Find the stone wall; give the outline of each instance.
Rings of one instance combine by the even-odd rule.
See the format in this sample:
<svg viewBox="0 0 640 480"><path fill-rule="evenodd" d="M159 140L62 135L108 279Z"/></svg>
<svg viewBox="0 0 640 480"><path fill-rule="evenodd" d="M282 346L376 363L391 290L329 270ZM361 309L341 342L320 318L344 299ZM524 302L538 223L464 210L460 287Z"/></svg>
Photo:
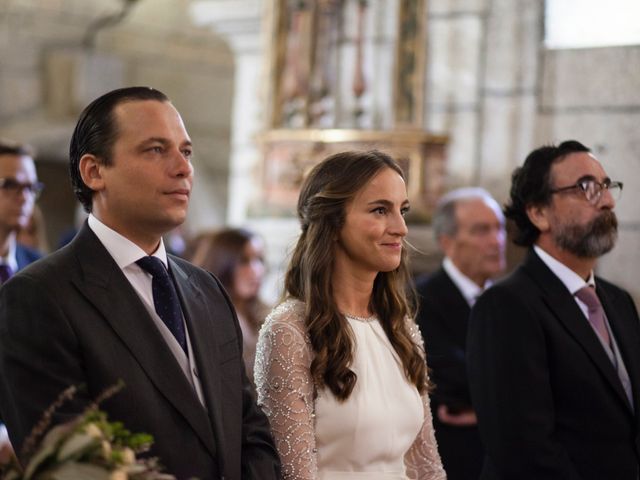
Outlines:
<svg viewBox="0 0 640 480"><path fill-rule="evenodd" d="M234 59L226 43L208 29L194 26L188 12L189 2L184 0L139 1L121 23L94 33L94 49L83 48L83 41L97 19L118 12L123 2L111 0L0 0L0 135L31 143L38 148L41 162L52 163L41 169L44 173L66 169L68 142L79 111L92 99L110 89L128 85L150 85L165 92L180 111L196 147L194 163L198 173L188 225L194 230L219 225L226 220L228 179L230 168L230 116L233 97ZM55 239L62 228L72 222L74 201L67 184L59 184L60 175L51 174L45 181L50 180L40 202L48 221L49 239ZM59 188L67 192L66 201L59 203Z"/></svg>

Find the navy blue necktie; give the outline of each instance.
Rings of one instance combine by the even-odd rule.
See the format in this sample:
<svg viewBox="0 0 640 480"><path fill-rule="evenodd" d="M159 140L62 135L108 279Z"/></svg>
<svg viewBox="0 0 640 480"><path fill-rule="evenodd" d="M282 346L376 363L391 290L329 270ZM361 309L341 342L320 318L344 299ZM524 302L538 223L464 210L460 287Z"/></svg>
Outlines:
<svg viewBox="0 0 640 480"><path fill-rule="evenodd" d="M13 274L14 273L12 269L9 265L5 264L0 264L0 284L2 284L6 282Z"/></svg>
<svg viewBox="0 0 640 480"><path fill-rule="evenodd" d="M174 336L184 351L187 353L186 336L179 299L173 282L167 270L161 260L153 256L147 256L135 261L140 267L152 276L152 289L154 305L156 312Z"/></svg>

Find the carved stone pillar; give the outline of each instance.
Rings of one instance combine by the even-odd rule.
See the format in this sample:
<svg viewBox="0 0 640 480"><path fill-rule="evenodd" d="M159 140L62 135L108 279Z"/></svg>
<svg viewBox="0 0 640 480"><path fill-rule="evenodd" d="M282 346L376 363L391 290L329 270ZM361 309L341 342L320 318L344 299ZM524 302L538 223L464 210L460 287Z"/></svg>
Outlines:
<svg viewBox="0 0 640 480"><path fill-rule="evenodd" d="M234 94L231 124L231 142L227 220L231 224L244 224L249 201L255 188L253 173L259 162L259 156L254 137L263 127L261 118L263 108L259 99L263 63L263 58L265 51L262 33L265 1L257 0L199 0L193 1L190 12L193 20L197 25L208 26L228 43L234 55L235 64ZM216 91L206 92L215 97Z"/></svg>

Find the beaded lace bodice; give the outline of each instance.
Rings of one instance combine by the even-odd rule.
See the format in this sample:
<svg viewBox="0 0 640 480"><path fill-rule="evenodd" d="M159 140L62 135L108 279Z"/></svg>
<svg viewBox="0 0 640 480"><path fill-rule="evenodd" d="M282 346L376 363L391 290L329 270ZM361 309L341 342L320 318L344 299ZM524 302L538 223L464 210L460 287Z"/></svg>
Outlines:
<svg viewBox="0 0 640 480"><path fill-rule="evenodd" d="M356 339L363 338L369 343L382 345L374 357L359 358L366 364L354 362L354 370L358 376L357 388L364 389L357 394L356 389L345 403L354 402L349 405L339 404L328 390L316 391L309 371L313 354L304 323L304 303L290 299L275 308L268 317L260 333L256 355L255 378L259 404L269 418L276 443L283 465L283 478L287 480L318 480L325 470L349 471L367 475L379 467L383 471L389 468L401 471L405 471L408 479L441 480L446 478L439 456L433 430L428 395L420 397L416 389L406 381L400 367L395 366L392 348L376 318L368 325L353 318L350 323L356 330ZM371 365L372 372L366 372L367 364L380 359L386 347L386 363L393 363L392 378L382 377L377 383L366 380L379 369ZM384 386L389 381L393 405L380 404L375 408L380 386ZM376 416L375 421L361 422L352 418L379 413L381 407L386 408L389 415ZM423 343L415 323L409 321L410 334L418 344ZM352 425L363 426L357 433L345 433ZM376 427L379 422L383 431L366 432L366 428ZM338 412L343 418L332 418L331 412ZM392 411L401 412L395 419Z"/></svg>

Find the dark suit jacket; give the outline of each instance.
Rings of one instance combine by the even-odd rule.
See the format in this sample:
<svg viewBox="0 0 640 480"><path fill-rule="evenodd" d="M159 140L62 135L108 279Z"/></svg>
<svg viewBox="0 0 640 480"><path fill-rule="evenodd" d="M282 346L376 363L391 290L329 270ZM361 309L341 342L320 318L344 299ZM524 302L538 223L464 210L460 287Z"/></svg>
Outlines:
<svg viewBox="0 0 640 480"><path fill-rule="evenodd" d="M431 370L431 379L437 385L431 397L433 405L445 404L453 408L471 408L466 366L466 346L467 330L470 307L460 291L444 270L441 268L432 275L418 280L417 291L420 297L420 306L416 319L425 340L428 364Z"/></svg>
<svg viewBox="0 0 640 480"><path fill-rule="evenodd" d="M431 396L431 403L436 439L444 467L450 480L469 479L477 480L482 465L483 451L476 426L454 426L441 423L437 416L437 407L443 404L448 406L451 411L471 409L471 401L468 382L466 360L466 347L467 331L470 308L461 292L442 267L432 275L419 279L416 286L420 299L420 304L416 320L421 330L426 345L427 361L435 388Z"/></svg>
<svg viewBox="0 0 640 480"><path fill-rule="evenodd" d="M18 271L24 268L30 264L43 257L39 252L28 247L24 246L20 244L16 244L16 249L15 254ZM4 423L1 416L0 417L0 423Z"/></svg>
<svg viewBox="0 0 640 480"><path fill-rule="evenodd" d="M637 480L640 454L640 418L636 412L640 412L640 324L634 304L628 293L597 277L596 290L603 305L629 374L633 389L634 407L630 406L614 368L594 332L570 292L532 250L521 266L508 278L486 291L475 304L471 314L468 345L468 360L472 399L478 415L481 436L487 452L482 479Z"/></svg>
<svg viewBox="0 0 640 480"><path fill-rule="evenodd" d="M16 244L16 259L18 270L20 270L39 259L43 256L37 251L25 246L20 244Z"/></svg>
<svg viewBox="0 0 640 480"><path fill-rule="evenodd" d="M129 430L151 433L156 440L150 454L158 456L168 472L180 478L274 479L279 477L279 463L266 418L256 406L253 392L244 373L241 350L241 334L235 313L219 282L210 274L176 257L169 257L169 264L181 301L206 402L205 410L137 294L108 252L86 224L72 243L20 272L0 289L0 409L17 450L47 407L67 386L82 384L87 388L55 413L54 422L64 421L80 412L105 389L122 379L127 387L102 405L111 419L122 421Z"/></svg>

